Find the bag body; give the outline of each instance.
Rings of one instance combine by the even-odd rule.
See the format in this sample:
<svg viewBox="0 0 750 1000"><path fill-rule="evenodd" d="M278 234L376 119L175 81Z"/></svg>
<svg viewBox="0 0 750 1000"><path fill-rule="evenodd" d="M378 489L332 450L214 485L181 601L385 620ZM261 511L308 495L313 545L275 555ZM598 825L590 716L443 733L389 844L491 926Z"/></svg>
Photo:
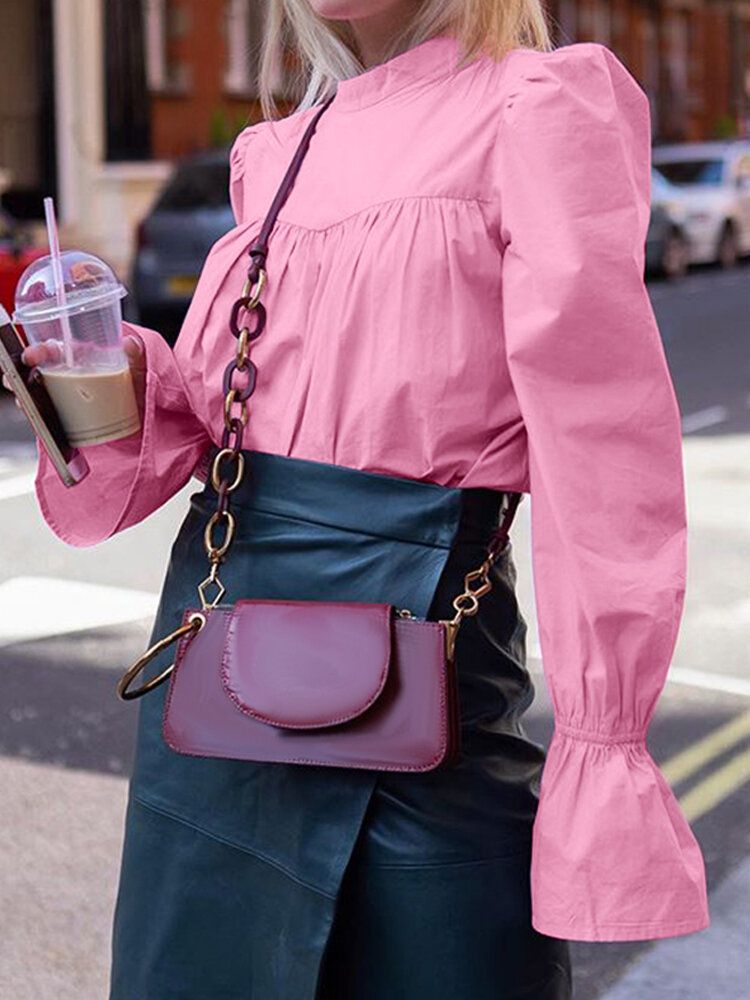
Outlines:
<svg viewBox="0 0 750 1000"><path fill-rule="evenodd" d="M187 633L177 645L163 721L164 740L177 752L239 759L424 772L453 762L459 747L455 661L444 659L445 633L442 623L401 617L393 606L383 603L239 599L234 605L219 605L206 611L185 609L183 623L196 613L206 614L207 624L196 634Z"/></svg>

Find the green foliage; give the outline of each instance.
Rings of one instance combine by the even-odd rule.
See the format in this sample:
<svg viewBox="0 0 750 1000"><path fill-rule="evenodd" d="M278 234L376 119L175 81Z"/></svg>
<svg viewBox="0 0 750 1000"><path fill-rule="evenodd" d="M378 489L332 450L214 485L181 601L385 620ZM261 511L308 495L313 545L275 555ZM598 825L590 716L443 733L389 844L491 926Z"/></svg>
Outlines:
<svg viewBox="0 0 750 1000"><path fill-rule="evenodd" d="M737 137L737 124L735 118L727 112L715 119L712 131L712 137L718 139L727 139Z"/></svg>
<svg viewBox="0 0 750 1000"><path fill-rule="evenodd" d="M225 107L219 106L214 109L211 115L209 131L209 143L212 148L223 148L231 145L238 133L248 125L248 115L240 110L230 114Z"/></svg>

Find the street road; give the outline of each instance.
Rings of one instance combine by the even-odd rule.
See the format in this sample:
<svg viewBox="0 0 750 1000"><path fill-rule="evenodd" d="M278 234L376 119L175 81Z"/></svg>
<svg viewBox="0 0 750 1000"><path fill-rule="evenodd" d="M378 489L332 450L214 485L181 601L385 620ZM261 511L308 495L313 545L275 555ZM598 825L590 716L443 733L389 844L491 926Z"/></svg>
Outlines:
<svg viewBox="0 0 750 1000"><path fill-rule="evenodd" d="M145 648L170 548L196 480L147 521L92 549L76 549L59 542L42 521L33 493L35 447L23 419L8 397L0 399L0 795L2 806L0 829L0 996L23 1000L94 1000L105 997L110 924L119 856L127 774L131 763L137 707L118 701L114 691L117 676ZM670 676L649 734L649 749L677 794L706 856L712 905L712 927L700 934L661 942L572 944L577 1000L701 1000L740 995L746 986L746 950L732 942L750 941L750 665L747 652L750 633L750 382L750 263L726 273L705 268L678 284L653 283L651 293L682 410L690 524L689 583L684 618ZM553 727L546 687L540 667L528 549L529 505L524 503L514 526L521 601L529 626L529 656L538 696L524 720L529 735L546 745Z"/></svg>

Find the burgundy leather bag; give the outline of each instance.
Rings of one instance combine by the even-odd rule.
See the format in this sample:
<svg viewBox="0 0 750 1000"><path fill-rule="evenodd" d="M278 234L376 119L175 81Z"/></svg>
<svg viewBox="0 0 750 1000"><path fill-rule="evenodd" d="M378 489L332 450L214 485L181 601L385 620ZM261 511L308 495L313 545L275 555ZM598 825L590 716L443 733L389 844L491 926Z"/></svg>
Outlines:
<svg viewBox="0 0 750 1000"><path fill-rule="evenodd" d="M267 315L259 299L266 277L267 240L278 212L291 187L318 120L334 98L329 97L307 127L250 253L251 261L243 294L233 307L229 325L237 340L237 353L224 371L225 431L210 472L217 494L217 508L207 523L204 538L211 571L198 587L201 608L186 608L179 628L153 645L125 673L117 686L120 698L135 699L170 678L163 719L163 739L177 752L197 756L400 771L426 771L455 762L460 748L458 693L454 652L457 633L463 618L477 613L478 599L491 588L489 569L508 541L508 531L522 493L508 493L505 514L492 536L484 563L465 577L465 590L453 600L454 618L428 622L390 604L376 603L239 599L233 604L220 604L225 589L217 574L234 538L235 520L229 508L230 495L243 479L245 460L241 449L249 396L254 392L257 369L248 356L249 343L263 332ZM175 662L134 691L129 687L152 658L176 641ZM213 532L219 525L225 530L221 543L214 542ZM245 375L244 386L234 385L235 371ZM231 477L221 471L225 462L234 464ZM240 319L253 315L256 323L252 328ZM211 585L218 589L211 601L206 594Z"/></svg>

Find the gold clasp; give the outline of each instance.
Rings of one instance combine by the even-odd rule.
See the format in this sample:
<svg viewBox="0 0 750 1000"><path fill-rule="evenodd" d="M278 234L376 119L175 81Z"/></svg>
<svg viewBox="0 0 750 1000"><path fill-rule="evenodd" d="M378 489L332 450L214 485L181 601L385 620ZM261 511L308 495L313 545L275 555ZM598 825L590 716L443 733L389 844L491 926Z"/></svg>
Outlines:
<svg viewBox="0 0 750 1000"><path fill-rule="evenodd" d="M464 580L464 591L453 599L452 605L456 611L454 618L441 620L445 630L446 646L446 656L451 662L454 658L456 638L463 618L475 615L479 607L479 598L491 590L492 586L489 574L492 565L496 558L496 554L490 554L478 568L466 574Z"/></svg>

